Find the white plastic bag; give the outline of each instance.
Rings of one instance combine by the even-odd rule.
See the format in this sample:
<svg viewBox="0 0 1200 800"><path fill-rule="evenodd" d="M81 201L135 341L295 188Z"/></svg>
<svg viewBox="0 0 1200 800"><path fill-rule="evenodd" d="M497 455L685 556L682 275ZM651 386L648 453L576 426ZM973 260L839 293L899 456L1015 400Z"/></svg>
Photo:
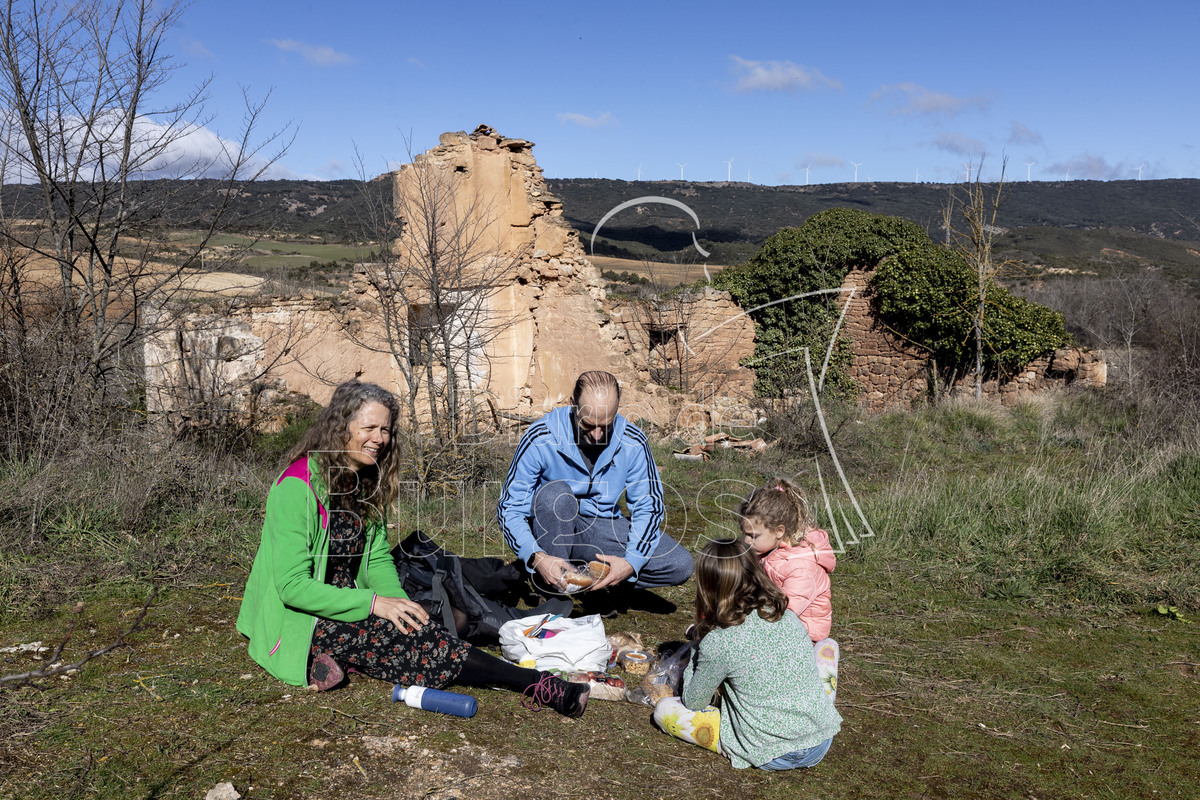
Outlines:
<svg viewBox="0 0 1200 800"><path fill-rule="evenodd" d="M509 621L501 627L499 635L502 656L517 663L533 658L538 670L569 671L605 671L611 648L607 641L601 616L595 615L572 619L562 617L549 620L542 614Z"/></svg>

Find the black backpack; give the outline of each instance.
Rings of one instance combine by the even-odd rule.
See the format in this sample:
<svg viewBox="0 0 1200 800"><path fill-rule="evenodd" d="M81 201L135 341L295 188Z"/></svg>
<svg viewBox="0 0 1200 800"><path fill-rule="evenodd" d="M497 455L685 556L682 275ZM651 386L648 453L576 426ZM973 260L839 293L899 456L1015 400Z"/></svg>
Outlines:
<svg viewBox="0 0 1200 800"><path fill-rule="evenodd" d="M424 606L452 632L456 630L453 609L457 608L468 617L468 625L463 637L475 641L498 641L500 627L510 620L541 613L558 613L568 617L573 605L569 599L550 600L535 609L521 610L512 606L528 589L526 573L517 561L506 563L497 557L465 558L446 550L418 529L394 547L391 552L402 585L409 598Z"/></svg>

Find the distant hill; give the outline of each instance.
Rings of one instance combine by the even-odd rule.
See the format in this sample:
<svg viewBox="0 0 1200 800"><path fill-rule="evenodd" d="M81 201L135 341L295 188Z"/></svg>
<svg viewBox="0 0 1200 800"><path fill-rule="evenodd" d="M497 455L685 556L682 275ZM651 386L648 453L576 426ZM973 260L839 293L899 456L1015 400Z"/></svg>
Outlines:
<svg viewBox="0 0 1200 800"><path fill-rule="evenodd" d="M590 248L593 230L606 213L619 204L643 196L663 196L686 204L700 218L699 230L682 210L668 205L647 203L621 212L606 223L595 240L595 254L623 258L675 261L700 260L691 244L693 231L714 265L743 263L769 235L786 226L797 226L816 212L840 205L907 218L925 227L935 239L942 239L942 210L951 187L945 184L872 182L769 187L740 182L627 181L603 179L554 179L548 186L564 203L564 217L580 234L585 248ZM999 244L1006 254L1034 265L1095 272L1138 266L1161 266L1179 277L1200 278L1200 179L1137 181L1015 182L1008 184L999 219L1008 232ZM367 193L383 204L391 204L390 182L378 179L367 184L354 180L329 181L273 180L242 185L228 217L233 231L338 243L358 241ZM200 180L171 185L183 201L170 223L181 228L201 226L217 206L224 188L216 181ZM37 199L35 186L5 185L3 201L10 213Z"/></svg>
<svg viewBox="0 0 1200 800"><path fill-rule="evenodd" d="M945 184L865 183L770 187L737 182L628 181L592 179L559 179L548 182L552 191L564 201L564 216L583 236L586 247L597 222L616 205L643 196L662 196L683 202L697 214L701 224L695 235L706 249L743 251L756 246L782 227L797 226L818 211L840 206L907 218L925 227L934 238L940 238L942 214L951 187ZM1076 230L1118 229L1158 238L1200 241L1200 228L1188 219L1200 221L1200 179L1125 181L1014 182L1007 185L1000 217L1005 228L1049 227ZM594 251L607 255L641 257L647 247L662 253L690 248L694 224L681 210L665 205L649 204L619 213L603 226Z"/></svg>
<svg viewBox="0 0 1200 800"><path fill-rule="evenodd" d="M699 231L686 213L670 205L649 203L622 211L605 223L595 239L594 254L633 259L698 261L691 239L693 231L712 263L729 265L745 262L768 236L785 226L798 226L814 213L833 207L849 207L906 218L923 226L936 241L944 239L943 212L951 187L945 184L869 183L769 187L737 182L700 183L673 181L640 182L593 179L563 179L548 181L551 190L564 201L564 217L580 232L585 248L590 248L596 223L618 204L643 196L666 197L686 204L700 219ZM1085 272L1103 274L1153 265L1200 287L1200 179L1149 181L1014 182L1007 185L999 219L1006 232L997 242L1001 257L1020 260L1031 268L1026 275Z"/></svg>
<svg viewBox="0 0 1200 800"><path fill-rule="evenodd" d="M377 180L366 183L356 180L320 181L292 180L263 180L241 184L226 217L226 228L231 232L292 236L338 242L357 242L368 194L391 207L391 181ZM132 184L135 194L152 194L167 188L172 194L172 216L167 222L182 229L201 227L209 220L224 198L225 184L214 180L194 180L181 182L151 181ZM22 208L34 206L40 199L37 186L8 184L3 187L5 210L20 217Z"/></svg>

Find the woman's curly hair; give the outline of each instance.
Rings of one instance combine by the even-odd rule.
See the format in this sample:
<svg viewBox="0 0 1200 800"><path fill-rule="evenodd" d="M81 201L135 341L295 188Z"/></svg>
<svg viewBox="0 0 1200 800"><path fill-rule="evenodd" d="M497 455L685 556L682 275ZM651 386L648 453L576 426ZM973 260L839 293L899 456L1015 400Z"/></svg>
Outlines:
<svg viewBox="0 0 1200 800"><path fill-rule="evenodd" d="M370 403L378 403L388 409L393 427L399 416L399 402L395 395L374 384L352 380L337 386L329 403L313 425L287 454L286 465L304 456L313 456L318 464L322 480L333 498L340 501L343 507L348 505L367 519L383 519L397 496L399 485L399 449L394 430L387 444L378 454L375 465L359 467L347 454L346 447L350 436L349 425L364 406Z"/></svg>
<svg viewBox="0 0 1200 800"><path fill-rule="evenodd" d="M780 620L787 609L787 597L767 576L760 563L759 555L742 540L720 540L708 542L698 553L695 562L695 572L697 584L695 637L699 639L712 630L741 624L751 612L756 611L765 621L774 622Z"/></svg>

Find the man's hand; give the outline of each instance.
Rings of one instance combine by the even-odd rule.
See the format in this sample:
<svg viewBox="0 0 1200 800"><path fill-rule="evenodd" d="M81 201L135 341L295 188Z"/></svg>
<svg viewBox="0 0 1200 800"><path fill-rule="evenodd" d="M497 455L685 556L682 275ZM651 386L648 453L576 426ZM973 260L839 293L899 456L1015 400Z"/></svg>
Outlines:
<svg viewBox="0 0 1200 800"><path fill-rule="evenodd" d="M607 563L610 567L609 573L601 580L592 585L588 591L594 591L608 588L621 582L633 575L633 569L629 562L620 556L598 554L594 559Z"/></svg>
<svg viewBox="0 0 1200 800"><path fill-rule="evenodd" d="M409 633L424 625L428 621L429 616L425 609L415 602L404 598L392 598L377 596L374 603L373 614L390 621L404 633Z"/></svg>
<svg viewBox="0 0 1200 800"><path fill-rule="evenodd" d="M561 590L565 589L564 573L573 567L568 560L549 555L543 551L539 551L532 557L534 569L550 588Z"/></svg>

